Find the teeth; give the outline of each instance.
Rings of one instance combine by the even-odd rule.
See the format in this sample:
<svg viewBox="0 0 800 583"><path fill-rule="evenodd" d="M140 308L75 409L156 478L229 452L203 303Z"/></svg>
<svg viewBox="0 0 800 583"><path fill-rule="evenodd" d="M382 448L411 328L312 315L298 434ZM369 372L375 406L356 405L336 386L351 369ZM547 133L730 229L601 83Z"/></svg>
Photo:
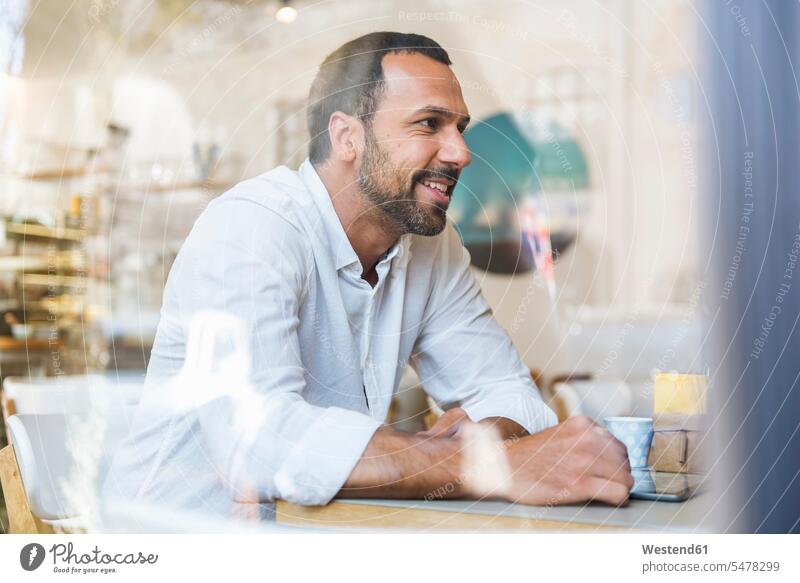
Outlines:
<svg viewBox="0 0 800 583"><path fill-rule="evenodd" d="M442 192L446 192L447 190L447 186L441 183L424 180L423 184L429 187L434 188L441 191Z"/></svg>

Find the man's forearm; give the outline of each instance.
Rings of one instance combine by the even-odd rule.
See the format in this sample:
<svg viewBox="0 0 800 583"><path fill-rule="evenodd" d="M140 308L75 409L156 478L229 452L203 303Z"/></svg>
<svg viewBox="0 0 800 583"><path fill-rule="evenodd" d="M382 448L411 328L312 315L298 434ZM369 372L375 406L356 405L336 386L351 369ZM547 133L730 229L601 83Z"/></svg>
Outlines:
<svg viewBox="0 0 800 583"><path fill-rule="evenodd" d="M382 427L376 433L337 497L422 498L435 493L439 497L459 498L467 495L462 466L462 453L463 443L459 438L405 433ZM482 420L479 425L493 428L501 440L517 439L528 435L527 431L517 423L507 418L495 417Z"/></svg>
<svg viewBox="0 0 800 583"><path fill-rule="evenodd" d="M519 426L515 423L490 431L486 428L490 423L464 423L463 412L449 410L427 433L407 434L383 427L376 431L340 493L340 497L434 498L492 498L528 504L564 504L598 500L613 504L625 504L633 483L625 447L608 432L586 417L573 417L560 424L529 436L518 436ZM509 429L513 432L500 442L498 433Z"/></svg>
<svg viewBox="0 0 800 583"><path fill-rule="evenodd" d="M466 495L465 488L460 472L462 468L462 454L459 440L451 437L435 437L405 433L382 427L375 434L337 497L392 498L424 498L434 493L444 493L443 497L457 498Z"/></svg>

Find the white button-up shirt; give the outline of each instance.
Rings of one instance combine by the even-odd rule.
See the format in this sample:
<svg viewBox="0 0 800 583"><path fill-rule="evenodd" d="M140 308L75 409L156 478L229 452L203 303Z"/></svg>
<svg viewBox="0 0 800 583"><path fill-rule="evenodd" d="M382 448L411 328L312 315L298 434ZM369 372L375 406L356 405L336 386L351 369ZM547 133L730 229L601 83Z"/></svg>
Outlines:
<svg viewBox="0 0 800 583"><path fill-rule="evenodd" d="M188 323L196 312L213 308L239 317L246 325L252 348L252 384L260 395L270 395L271 414L245 458L246 484L227 479L237 429L224 402L205 406L176 420L174 415L141 414L116 459L106 487L114 494L161 499L173 504L224 510L231 499L287 500L303 504L325 504L340 490L377 428L383 423L405 367L411 363L427 391L444 409L460 405L474 422L489 417L511 418L533 434L557 423L554 413L542 402L528 372L503 329L496 323L471 271L469 257L451 223L436 237L403 235L377 264L378 283L374 288L361 277L362 268L333 207L330 196L312 165L306 160L297 171L282 167L241 183L211 203L198 220L182 248L168 278L160 322L149 365L145 400L184 366Z"/></svg>

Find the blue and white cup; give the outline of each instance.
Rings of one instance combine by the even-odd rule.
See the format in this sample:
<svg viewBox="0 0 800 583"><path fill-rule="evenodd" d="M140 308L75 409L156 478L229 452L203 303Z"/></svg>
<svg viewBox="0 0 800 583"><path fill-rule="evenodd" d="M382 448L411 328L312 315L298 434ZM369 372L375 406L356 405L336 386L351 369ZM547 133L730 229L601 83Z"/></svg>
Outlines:
<svg viewBox="0 0 800 583"><path fill-rule="evenodd" d="M648 458L654 432L652 418L638 417L606 417L604 421L609 432L626 446L631 468L646 468L648 464Z"/></svg>
<svg viewBox="0 0 800 583"><path fill-rule="evenodd" d="M632 467L631 473L634 480L634 486L632 487L632 491L636 491L642 493L655 493L656 491L655 482L652 469L633 469Z"/></svg>

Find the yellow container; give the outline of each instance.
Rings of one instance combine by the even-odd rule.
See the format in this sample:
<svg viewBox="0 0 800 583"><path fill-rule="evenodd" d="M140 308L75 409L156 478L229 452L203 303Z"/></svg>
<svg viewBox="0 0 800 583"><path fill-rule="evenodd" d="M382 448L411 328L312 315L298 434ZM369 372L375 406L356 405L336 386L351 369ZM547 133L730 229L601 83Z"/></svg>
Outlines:
<svg viewBox="0 0 800 583"><path fill-rule="evenodd" d="M669 413L680 413L688 415L696 415L705 413L706 407L706 396L708 381L706 375L693 374L661 373L654 376L654 414Z"/></svg>

